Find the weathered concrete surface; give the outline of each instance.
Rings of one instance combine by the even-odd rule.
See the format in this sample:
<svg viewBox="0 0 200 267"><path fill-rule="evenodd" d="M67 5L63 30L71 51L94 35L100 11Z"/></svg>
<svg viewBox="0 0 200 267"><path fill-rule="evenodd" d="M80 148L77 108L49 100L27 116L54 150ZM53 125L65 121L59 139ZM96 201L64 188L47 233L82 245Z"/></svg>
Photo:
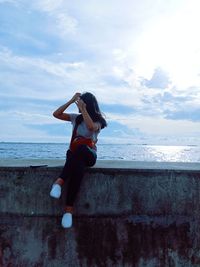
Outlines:
<svg viewBox="0 0 200 267"><path fill-rule="evenodd" d="M21 167L0 167L0 267L26 267L54 266L58 267L67 266L103 266L166 267L200 267L200 169L197 165L175 165L156 163L156 168L150 164L145 168L145 163L136 165L132 169L129 163L125 163L126 168L118 168L125 162L113 162L112 166L104 168L101 162L95 167L88 169L82 182L81 189L75 204L74 221L72 229L65 230L60 226L65 190L63 190L63 196L61 200L54 200L49 197L51 185L60 172L62 167L35 167Z"/></svg>

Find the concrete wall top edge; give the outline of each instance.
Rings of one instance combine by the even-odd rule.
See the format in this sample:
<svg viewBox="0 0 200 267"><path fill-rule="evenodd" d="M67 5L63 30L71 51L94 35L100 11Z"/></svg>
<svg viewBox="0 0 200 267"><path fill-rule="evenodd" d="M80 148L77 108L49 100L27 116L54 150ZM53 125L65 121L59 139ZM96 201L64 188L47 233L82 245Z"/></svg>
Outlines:
<svg viewBox="0 0 200 267"><path fill-rule="evenodd" d="M127 172L131 171L138 172L145 171L152 172L159 171L184 171L189 172L193 171L196 172L200 172L200 163L192 163L170 162L141 162L137 161L113 160L98 160L94 167L88 168L88 172L104 172L104 171L108 172L123 171ZM56 170L62 168L64 165L65 160L57 160L35 159L11 159L13 160L0 159L0 170L4 170L13 169L17 170L38 169L51 168L51 170Z"/></svg>

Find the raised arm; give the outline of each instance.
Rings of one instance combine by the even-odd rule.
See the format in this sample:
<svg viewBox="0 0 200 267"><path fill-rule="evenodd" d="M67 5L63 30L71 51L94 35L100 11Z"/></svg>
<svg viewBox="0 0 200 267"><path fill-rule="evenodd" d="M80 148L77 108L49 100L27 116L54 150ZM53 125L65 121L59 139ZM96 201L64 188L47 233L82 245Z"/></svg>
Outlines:
<svg viewBox="0 0 200 267"><path fill-rule="evenodd" d="M70 117L69 114L63 112L71 105L71 104L78 100L81 94L80 93L76 93L72 98L72 99L68 101L68 102L61 106L53 112L53 116L58 119L68 121L70 121Z"/></svg>
<svg viewBox="0 0 200 267"><path fill-rule="evenodd" d="M79 100L75 101L76 105L77 105L81 112L86 125L88 129L92 131L96 131L100 129L100 127L99 123L95 122L93 122L93 121L88 112L87 113L86 104L82 101L84 100L78 99Z"/></svg>

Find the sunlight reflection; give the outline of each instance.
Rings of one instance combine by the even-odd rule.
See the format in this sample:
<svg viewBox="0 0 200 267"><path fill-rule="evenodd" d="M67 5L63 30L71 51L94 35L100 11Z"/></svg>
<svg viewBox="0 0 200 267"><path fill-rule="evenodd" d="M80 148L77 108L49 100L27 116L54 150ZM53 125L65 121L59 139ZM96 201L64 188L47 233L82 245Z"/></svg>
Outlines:
<svg viewBox="0 0 200 267"><path fill-rule="evenodd" d="M186 157L186 153L185 153L188 149L188 147L186 146L149 146L149 152L152 156L152 153L154 158L156 161L170 161L170 162L174 161L176 162L181 161Z"/></svg>

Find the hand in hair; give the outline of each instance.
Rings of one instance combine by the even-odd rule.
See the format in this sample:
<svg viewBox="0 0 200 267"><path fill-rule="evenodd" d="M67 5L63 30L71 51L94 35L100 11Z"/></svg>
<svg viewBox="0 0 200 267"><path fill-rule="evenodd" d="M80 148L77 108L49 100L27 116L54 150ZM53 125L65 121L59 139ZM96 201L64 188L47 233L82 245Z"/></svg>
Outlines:
<svg viewBox="0 0 200 267"><path fill-rule="evenodd" d="M78 100L79 100L79 99L81 95L82 94L77 92L72 98L71 101L72 102L74 103L75 102Z"/></svg>
<svg viewBox="0 0 200 267"><path fill-rule="evenodd" d="M86 105L84 101L80 99L76 100L75 102L77 106L80 110L81 112L85 110L86 109Z"/></svg>

